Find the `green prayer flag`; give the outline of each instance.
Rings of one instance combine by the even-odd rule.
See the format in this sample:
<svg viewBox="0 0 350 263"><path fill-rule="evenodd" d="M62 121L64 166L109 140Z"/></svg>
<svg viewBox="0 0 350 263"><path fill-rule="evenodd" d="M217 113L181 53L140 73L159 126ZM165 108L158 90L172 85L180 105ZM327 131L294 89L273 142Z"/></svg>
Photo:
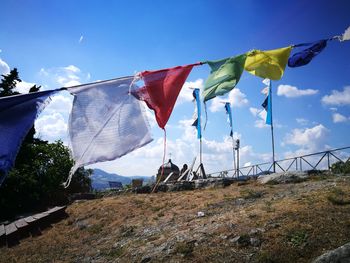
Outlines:
<svg viewBox="0 0 350 263"><path fill-rule="evenodd" d="M234 57L232 57L215 61L209 61L205 62L211 67L211 73L208 78L205 84L203 93L203 97L204 101L209 100L217 96L223 95L233 89L237 84L243 72L246 58L246 54L245 54Z"/></svg>

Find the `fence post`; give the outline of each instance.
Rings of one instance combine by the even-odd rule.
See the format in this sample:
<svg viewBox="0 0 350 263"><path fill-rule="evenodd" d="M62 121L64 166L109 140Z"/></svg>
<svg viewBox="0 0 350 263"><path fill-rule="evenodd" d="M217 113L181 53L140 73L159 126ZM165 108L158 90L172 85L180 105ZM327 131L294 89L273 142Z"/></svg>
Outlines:
<svg viewBox="0 0 350 263"><path fill-rule="evenodd" d="M331 167L330 166L330 153L328 150L327 152L328 165L328 169L329 171Z"/></svg>

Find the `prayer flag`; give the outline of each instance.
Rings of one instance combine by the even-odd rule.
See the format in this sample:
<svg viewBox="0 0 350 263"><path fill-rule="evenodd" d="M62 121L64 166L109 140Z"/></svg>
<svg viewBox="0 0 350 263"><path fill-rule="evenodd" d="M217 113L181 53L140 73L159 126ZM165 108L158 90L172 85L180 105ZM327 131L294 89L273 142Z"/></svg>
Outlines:
<svg viewBox="0 0 350 263"><path fill-rule="evenodd" d="M348 27L342 35L341 37L340 35L340 41L345 41L350 40L350 27Z"/></svg>
<svg viewBox="0 0 350 263"><path fill-rule="evenodd" d="M233 124L232 117L231 106L229 102L226 102L225 105L226 114L228 114L229 121L231 129L230 134L231 138L233 135Z"/></svg>
<svg viewBox="0 0 350 263"><path fill-rule="evenodd" d="M266 116L265 122L266 124L271 125L272 125L272 109L271 92L271 83L268 90L268 93L264 101L261 106L263 107L266 112L266 115L264 114L259 115L261 116ZM262 89L265 90L266 88Z"/></svg>
<svg viewBox="0 0 350 263"><path fill-rule="evenodd" d="M146 85L140 89L135 91L136 95L138 98L145 101L148 107L154 111L156 116L156 120L160 128L164 129L165 126L171 114L176 101L178 96L181 89L192 69L196 65L201 64L199 63L154 71L145 71L141 73L141 75Z"/></svg>
<svg viewBox="0 0 350 263"><path fill-rule="evenodd" d="M244 65L245 70L252 74L260 77L274 80L278 80L282 77L292 48L291 46L288 47L265 51L258 50L254 50L247 53L247 58Z"/></svg>
<svg viewBox="0 0 350 263"><path fill-rule="evenodd" d="M192 126L195 126L197 129L197 138L200 139L202 137L201 132L201 103L199 95L199 89L195 88L193 92L193 96L195 100L196 106L197 117Z"/></svg>
<svg viewBox="0 0 350 263"><path fill-rule="evenodd" d="M307 46L311 46L311 47L296 53L289 58L288 62L288 66L291 67L298 67L306 65L324 49L327 45L327 40L323 40L312 43L297 45L294 47Z"/></svg>
<svg viewBox="0 0 350 263"><path fill-rule="evenodd" d="M73 157L76 162L64 187L68 187L72 176L77 169L82 166L104 161L109 161L123 156L130 152L147 144L152 141L147 122L139 101L129 93L130 88L133 88L133 81L134 77L127 77L114 80L68 88L68 90L74 97L73 105L69 122L69 133L71 141Z"/></svg>
<svg viewBox="0 0 350 263"><path fill-rule="evenodd" d="M29 131L32 127L38 114L43 110L48 103L48 98L57 90L50 90L48 91L36 92L0 98L0 185L1 185L10 169L13 167L16 157L22 142Z"/></svg>
<svg viewBox="0 0 350 263"><path fill-rule="evenodd" d="M204 101L209 100L217 96L224 95L235 87L239 81L244 69L244 64L246 59L246 55L245 54L234 57L232 57L215 61L211 61L203 62L208 64L211 68L211 73L208 78L205 84L203 93L203 97Z"/></svg>

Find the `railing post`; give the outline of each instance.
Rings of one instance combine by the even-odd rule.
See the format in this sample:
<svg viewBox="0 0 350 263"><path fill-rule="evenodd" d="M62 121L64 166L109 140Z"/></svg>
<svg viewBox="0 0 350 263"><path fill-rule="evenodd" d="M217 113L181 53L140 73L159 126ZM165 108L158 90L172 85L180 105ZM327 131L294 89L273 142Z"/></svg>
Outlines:
<svg viewBox="0 0 350 263"><path fill-rule="evenodd" d="M328 150L327 154L328 164L328 169L329 171L331 167L330 166L330 153Z"/></svg>

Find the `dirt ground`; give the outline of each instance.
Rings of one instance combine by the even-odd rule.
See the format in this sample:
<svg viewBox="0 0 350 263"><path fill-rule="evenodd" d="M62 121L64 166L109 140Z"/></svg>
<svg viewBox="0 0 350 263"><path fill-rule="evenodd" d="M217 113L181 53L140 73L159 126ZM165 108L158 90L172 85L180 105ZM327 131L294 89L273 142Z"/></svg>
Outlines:
<svg viewBox="0 0 350 263"><path fill-rule="evenodd" d="M146 194L127 194L86 201L75 202L67 208L68 217L44 230L40 236L22 239L19 245L10 248L4 247L0 248L0 262L161 262L309 262L326 251L336 248L345 243L350 242L350 177L329 176L327 177L314 177L305 182L294 184L261 185L254 181L246 183L237 183L225 188L166 193Z"/></svg>

